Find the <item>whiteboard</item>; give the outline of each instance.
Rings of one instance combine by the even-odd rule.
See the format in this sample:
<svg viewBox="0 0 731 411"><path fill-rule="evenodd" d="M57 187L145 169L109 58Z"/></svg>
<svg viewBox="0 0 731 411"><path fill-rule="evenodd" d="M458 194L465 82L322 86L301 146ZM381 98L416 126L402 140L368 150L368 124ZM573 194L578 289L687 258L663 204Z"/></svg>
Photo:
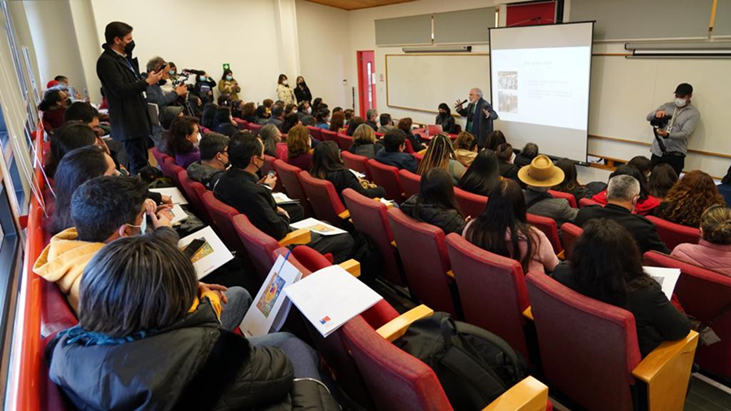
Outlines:
<svg viewBox="0 0 731 411"><path fill-rule="evenodd" d="M387 105L391 107L438 113L438 104L445 103L452 108L457 99L463 100L467 99L470 89L477 87L489 98L490 82L489 55L476 54L408 54L386 55L386 83Z"/></svg>

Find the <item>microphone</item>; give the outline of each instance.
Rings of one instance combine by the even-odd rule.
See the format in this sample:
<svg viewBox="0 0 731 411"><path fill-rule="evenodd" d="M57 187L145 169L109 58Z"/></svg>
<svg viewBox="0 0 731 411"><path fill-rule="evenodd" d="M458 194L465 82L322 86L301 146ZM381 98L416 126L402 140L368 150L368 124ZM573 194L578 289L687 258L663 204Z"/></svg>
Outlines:
<svg viewBox="0 0 731 411"><path fill-rule="evenodd" d="M454 106L455 109L461 106L467 102L468 102L468 99L467 99L463 100L463 101L459 103Z"/></svg>

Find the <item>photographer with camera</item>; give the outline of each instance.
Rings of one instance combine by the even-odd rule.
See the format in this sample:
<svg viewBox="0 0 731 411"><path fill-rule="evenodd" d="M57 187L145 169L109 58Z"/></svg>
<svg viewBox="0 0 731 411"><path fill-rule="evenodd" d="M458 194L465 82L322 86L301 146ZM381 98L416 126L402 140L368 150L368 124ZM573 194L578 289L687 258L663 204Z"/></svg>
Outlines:
<svg viewBox="0 0 731 411"><path fill-rule="evenodd" d="M696 128L700 119L700 112L691 102L693 88L690 84L682 83L675 89L675 100L664 104L647 116L647 120L652 124L655 137L650 150L652 154L651 161L653 167L658 164L668 164L675 170L678 175L682 172L687 151L689 138Z"/></svg>

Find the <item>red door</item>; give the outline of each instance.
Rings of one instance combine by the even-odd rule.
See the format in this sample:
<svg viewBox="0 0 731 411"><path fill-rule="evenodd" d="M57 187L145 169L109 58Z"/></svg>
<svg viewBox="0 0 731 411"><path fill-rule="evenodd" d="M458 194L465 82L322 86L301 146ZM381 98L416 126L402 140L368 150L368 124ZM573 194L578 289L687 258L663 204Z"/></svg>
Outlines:
<svg viewBox="0 0 731 411"><path fill-rule="evenodd" d="M367 109L376 109L376 87L375 60L374 51L357 51L358 65L358 75L360 116L365 118Z"/></svg>

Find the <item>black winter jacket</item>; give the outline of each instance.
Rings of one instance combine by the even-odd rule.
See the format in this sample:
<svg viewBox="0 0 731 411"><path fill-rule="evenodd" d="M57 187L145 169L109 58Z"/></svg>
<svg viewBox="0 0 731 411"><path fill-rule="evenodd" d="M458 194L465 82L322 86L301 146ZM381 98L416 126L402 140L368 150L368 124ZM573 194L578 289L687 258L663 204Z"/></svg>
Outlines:
<svg viewBox="0 0 731 411"><path fill-rule="evenodd" d="M181 322L167 329L143 338L118 344L84 346L83 341L68 343L70 335L64 335L48 348L53 351L49 376L68 396L79 409L136 410L206 409L211 410L273 410L315 409L338 410L337 405L324 387L317 381L294 381L292 364L283 352L276 348L250 346L245 338L221 329L214 311L208 299L203 299L198 309Z"/></svg>
<svg viewBox="0 0 731 411"><path fill-rule="evenodd" d="M332 171L326 174L325 179L332 183L342 202L344 202L342 192L347 188L351 188L360 194L370 198L384 198L386 194L385 189L382 187L371 188L369 189L363 188L358 179L349 169L341 169L340 170Z"/></svg>
<svg viewBox="0 0 731 411"><path fill-rule="evenodd" d="M466 221L458 211L454 209L446 209L439 205L427 203L422 203L417 214L415 206L417 201L418 195L413 195L404 202L400 207L401 211L415 219L438 227L442 229L446 235L453 233L461 235L466 225Z"/></svg>

